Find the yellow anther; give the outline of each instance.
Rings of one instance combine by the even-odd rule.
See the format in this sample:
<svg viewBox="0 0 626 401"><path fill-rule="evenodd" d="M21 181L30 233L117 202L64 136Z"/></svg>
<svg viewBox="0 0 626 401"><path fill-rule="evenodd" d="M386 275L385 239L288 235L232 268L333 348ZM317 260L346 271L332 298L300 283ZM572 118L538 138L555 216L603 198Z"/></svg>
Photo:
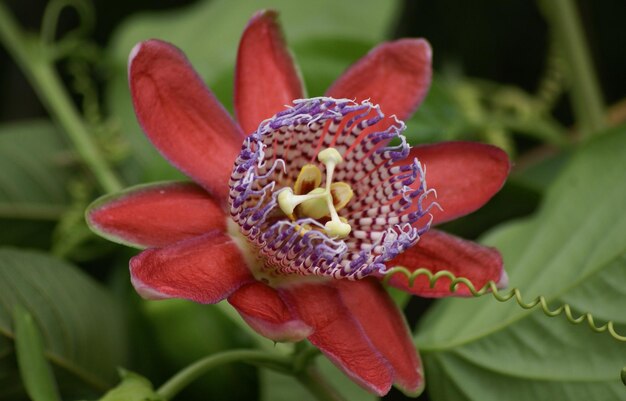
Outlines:
<svg viewBox="0 0 626 401"><path fill-rule="evenodd" d="M332 220L325 223L325 228L326 234L332 237L344 238L349 235L351 231L351 227L349 224L339 220Z"/></svg>
<svg viewBox="0 0 626 401"><path fill-rule="evenodd" d="M294 192L296 195L307 194L312 190L319 187L321 183L322 179L322 174L320 170L316 165L308 164L303 166L298 176L294 185Z"/></svg>
<svg viewBox="0 0 626 401"><path fill-rule="evenodd" d="M334 148L328 148L323 150L319 153L317 157L320 162L326 165L331 163L335 165L341 163L343 159L340 153Z"/></svg>
<svg viewBox="0 0 626 401"><path fill-rule="evenodd" d="M333 199L333 203L336 211L338 211L344 208L349 202L353 196L353 191L349 184L342 182L336 182L331 184L330 192Z"/></svg>

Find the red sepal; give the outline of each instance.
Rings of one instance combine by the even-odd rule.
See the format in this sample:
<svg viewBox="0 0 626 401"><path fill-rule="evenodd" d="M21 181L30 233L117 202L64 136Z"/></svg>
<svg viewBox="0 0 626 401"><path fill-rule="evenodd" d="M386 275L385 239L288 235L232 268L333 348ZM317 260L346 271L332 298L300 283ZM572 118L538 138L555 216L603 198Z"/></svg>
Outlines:
<svg viewBox="0 0 626 401"><path fill-rule="evenodd" d="M146 298L153 299L176 298L188 299L200 303L216 303L227 297L243 285L254 281L238 248L232 238L226 234L218 231L214 231L208 234L179 242L164 248L146 250L130 260L131 281L139 294Z"/></svg>
<svg viewBox="0 0 626 401"><path fill-rule="evenodd" d="M86 219L92 229L100 235L116 242L138 247L161 247L215 230L225 231L226 227L226 217L220 205L216 203L205 190L193 183L179 182L169 182L135 186L118 193L100 198L90 205L86 213Z"/></svg>
<svg viewBox="0 0 626 401"><path fill-rule="evenodd" d="M277 20L277 12L269 10L256 13L249 22L243 34L239 45L235 78L235 109L237 118L244 132L249 134L255 131L263 120L271 117L287 105L291 105L293 100L305 97L303 86L297 68L287 47L279 24Z"/></svg>
<svg viewBox="0 0 626 401"><path fill-rule="evenodd" d="M424 387L424 383L421 363L415 347L413 343L411 334L403 315L380 284L373 278L366 278L358 281L342 280L335 280L335 285L339 290L344 303L359 323L374 346L387 360L391 365L394 371L395 378L394 382L405 392L414 396L420 395Z"/></svg>
<svg viewBox="0 0 626 401"><path fill-rule="evenodd" d="M428 207L429 203L435 201L441 206L442 210L436 207L430 209L433 216L433 224L439 224L473 212L482 206L498 192L503 185L508 175L510 168L510 163L507 154L501 149L491 145L472 142L445 142L437 144L417 146L411 149L410 155L405 162L412 162L414 158L418 159L425 169L426 182L428 187L435 190L437 194L437 199L430 195L423 203L423 207Z"/></svg>
<svg viewBox="0 0 626 401"><path fill-rule="evenodd" d="M432 73L431 66L431 47L425 39L401 39L395 41L382 44L376 47L352 66L327 90L326 94L331 97L355 99L359 101L370 99L371 103L380 105L385 115L395 115L402 120L408 119L417 108L424 98L430 86Z"/></svg>
<svg viewBox="0 0 626 401"><path fill-rule="evenodd" d="M457 277L464 277L470 280L476 289L480 289L492 279L500 287L506 286L507 278L500 253L494 248L487 247L445 233L437 230L431 230L421 236L418 243L387 263L387 267L402 266L412 271L423 267L434 273L443 270L449 271ZM419 276L411 287L405 275L396 272L389 280L389 284L393 286L423 297L467 296L472 294L466 286L460 283L456 292L450 292L450 280L444 277L439 279L434 288L430 288L428 280L425 276Z"/></svg>
<svg viewBox="0 0 626 401"><path fill-rule="evenodd" d="M194 70L182 52L169 43L157 40L149 40L140 43L132 50L129 61L129 77L131 94L137 117L145 133L159 151L175 166L192 178L225 204L229 191L228 184L234 161L240 150L243 139L241 131Z"/></svg>
<svg viewBox="0 0 626 401"><path fill-rule="evenodd" d="M303 321L314 329L313 334L308 337L309 341L318 348L336 365L357 383L376 394L383 395L389 391L393 381L393 372L387 361L375 348L343 302L337 289L329 285L323 284L302 284L297 286L279 290L283 298L294 312Z"/></svg>
<svg viewBox="0 0 626 401"><path fill-rule="evenodd" d="M278 294L276 290L257 280L256 282L243 286L235 292L228 298L228 302L236 309L245 321L256 331L263 336L275 341L301 341L312 333L312 328L307 325L296 317L293 314Z"/></svg>

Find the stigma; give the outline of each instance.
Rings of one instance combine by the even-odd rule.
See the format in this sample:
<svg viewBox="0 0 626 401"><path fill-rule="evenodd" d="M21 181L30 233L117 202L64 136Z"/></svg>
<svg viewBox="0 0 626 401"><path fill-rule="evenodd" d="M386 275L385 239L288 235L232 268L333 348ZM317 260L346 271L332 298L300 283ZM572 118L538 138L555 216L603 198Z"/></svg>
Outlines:
<svg viewBox="0 0 626 401"><path fill-rule="evenodd" d="M322 182L322 173L317 166L310 164L304 165L299 173L293 188L287 187L278 194L278 204L280 208L291 220L295 221L299 217L308 217L324 223L324 231L328 236L342 239L347 237L352 229L346 219L339 216L338 211L345 207L353 196L353 192L349 184L342 182L332 182L336 166L343 161L343 157L335 148L329 147L319 152L317 156L318 161L325 166L326 180L324 186L320 186ZM309 231L311 227L302 227L302 231Z"/></svg>

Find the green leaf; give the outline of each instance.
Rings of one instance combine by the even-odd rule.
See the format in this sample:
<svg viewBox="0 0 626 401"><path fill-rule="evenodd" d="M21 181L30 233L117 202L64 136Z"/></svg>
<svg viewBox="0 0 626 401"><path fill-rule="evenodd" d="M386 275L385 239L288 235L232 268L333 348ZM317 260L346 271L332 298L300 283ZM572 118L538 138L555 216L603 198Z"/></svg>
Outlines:
<svg viewBox="0 0 626 401"><path fill-rule="evenodd" d="M0 199L0 226L12 228L0 231L0 244L19 246L24 245L46 249L50 248L50 239L54 223L67 209L69 201L66 185L71 173L68 167L69 152L59 133L50 121L34 120L0 125Z"/></svg>
<svg viewBox="0 0 626 401"><path fill-rule="evenodd" d="M50 220L58 218L64 210L68 202L68 197L66 189L66 182L69 177L67 162L68 155L66 147L54 126L49 121L27 121L23 122L0 125L0 192L0 218L21 218Z"/></svg>
<svg viewBox="0 0 626 401"><path fill-rule="evenodd" d="M56 383L50 366L44 355L44 350L41 335L39 329L36 325L31 314L20 305L16 304L13 311L16 354L19 365L21 377L27 392L33 401L60 401L60 397Z"/></svg>
<svg viewBox="0 0 626 401"><path fill-rule="evenodd" d="M194 67L205 80L225 106L232 110L232 95L234 66L239 39L250 17L260 8L272 8L278 10L288 44L295 50L296 59L302 58L303 74L306 81L311 83L311 93L320 94L325 87L352 63L377 43L383 40L389 23L399 6L399 0L385 1L368 0L356 2L324 0L313 2L295 2L287 0L270 0L260 3L255 0L205 0L183 9L137 15L126 20L116 32L111 42L110 52L114 65L113 77L107 89L106 101L110 109L122 126L133 151L134 162L139 164L144 177L130 177L132 182L139 178L146 180L179 179L181 175L169 166L142 134L135 118L128 88L126 66L128 55L137 42L151 38L159 38L173 43L186 53ZM362 28L366 21L367 29Z"/></svg>
<svg viewBox="0 0 626 401"><path fill-rule="evenodd" d="M121 372L122 382L117 386L106 393L99 401L157 401L161 400L154 390L151 382L142 376L135 373L122 370Z"/></svg>
<svg viewBox="0 0 626 401"><path fill-rule="evenodd" d="M500 400L505 393L508 400L535 400L538 394L547 399L592 400L624 399L624 388L618 376L626 360L626 345L606 333L596 334L585 323L573 326L562 316L550 318L537 310L524 310L513 302L497 303L489 294L480 299L466 300L445 300L432 309L422 322L416 342L423 352L429 381L450 383L449 387L434 385L430 390L433 400L445 400L454 391L459 400ZM613 320L619 333L626 334L626 318L623 307L626 303L626 217L622 210L626 202L626 157L626 127L620 127L581 147L547 193L543 204L535 217L524 222L511 224L493 232L484 242L501 250L510 276L510 286L520 289L526 302L543 294L553 309L565 303L571 304L575 317L588 311L596 316L599 324L604 320Z"/></svg>
<svg viewBox="0 0 626 401"><path fill-rule="evenodd" d="M41 331L46 357L56 369L56 374L64 394L66 389L76 395L92 394L106 390L115 379L115 368L125 362L125 334L120 307L103 288L73 266L49 256L36 252L2 248L0 254L0 366L8 368L1 373L11 375L12 343L15 336L11 313L16 304L20 304L28 311ZM5 396L4 392L12 390L0 387L0 400Z"/></svg>

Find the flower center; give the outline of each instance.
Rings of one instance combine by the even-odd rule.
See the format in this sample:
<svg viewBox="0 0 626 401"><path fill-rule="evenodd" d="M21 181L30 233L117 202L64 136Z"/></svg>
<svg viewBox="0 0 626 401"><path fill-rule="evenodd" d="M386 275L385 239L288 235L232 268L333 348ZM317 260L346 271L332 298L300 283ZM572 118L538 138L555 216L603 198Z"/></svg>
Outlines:
<svg viewBox="0 0 626 401"><path fill-rule="evenodd" d="M282 190L278 196L278 204L280 208L292 221L296 221L299 217L308 217L325 222L324 231L329 237L344 238L350 234L352 228L345 218L339 217L338 211L345 207L353 196L352 188L345 182L333 182L335 167L343 161L341 154L334 148L330 147L318 153L317 158L325 167L326 173L325 187L320 187L322 180L322 174L317 166L310 164L303 166L297 178L293 189L288 187ZM301 227L302 233L315 228L308 226Z"/></svg>
<svg viewBox="0 0 626 401"><path fill-rule="evenodd" d="M351 100L325 97L295 100L293 105L261 123L258 129L245 139L231 175L229 196L231 217L257 257L255 269L263 272L254 274L266 279L273 285L300 280L302 276L359 279L386 269L385 263L415 244L430 225L429 210L435 203L425 199L435 191L427 189L423 169L418 160L409 158L409 147L403 135L404 124L393 116L387 118L377 106L366 101L358 103ZM395 139L400 143L390 144Z"/></svg>

